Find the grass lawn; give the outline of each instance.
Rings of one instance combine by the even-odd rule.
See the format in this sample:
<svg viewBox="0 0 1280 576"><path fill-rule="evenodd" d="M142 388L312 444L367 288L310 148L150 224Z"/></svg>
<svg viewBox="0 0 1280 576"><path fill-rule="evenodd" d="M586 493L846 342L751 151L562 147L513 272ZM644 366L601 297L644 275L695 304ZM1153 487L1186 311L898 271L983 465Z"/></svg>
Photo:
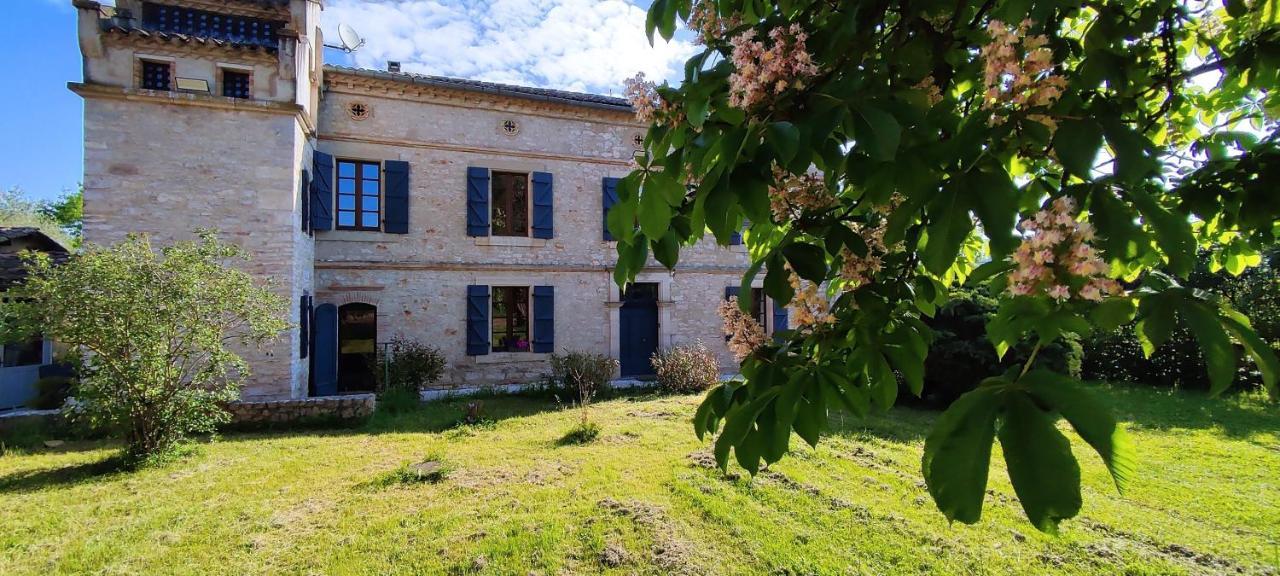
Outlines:
<svg viewBox="0 0 1280 576"><path fill-rule="evenodd" d="M0 574L728 574L1280 574L1280 409L1252 395L1213 400L1197 395L1118 386L1095 389L1120 410L1141 453L1141 473L1125 496L1117 496L1098 458L1076 442L1084 470L1085 509L1056 536L1040 535L1024 520L996 452L984 520L976 526L949 525L929 499L918 472L923 436L936 413L903 408L863 421L832 415L838 433L813 451L794 438L797 451L753 480L732 470L728 477L709 466L709 446L696 441L688 423L698 397L635 397L602 402L591 410L602 431L597 441L580 447L556 443L579 416L543 401L514 398L484 399L491 425L456 427L463 403L437 403L398 418L381 415L359 429L235 434L202 445L183 461L130 473L105 471L100 464L118 447L107 443L68 443L53 449L11 450L0 458ZM432 454L452 469L442 483L398 483L396 469Z"/></svg>

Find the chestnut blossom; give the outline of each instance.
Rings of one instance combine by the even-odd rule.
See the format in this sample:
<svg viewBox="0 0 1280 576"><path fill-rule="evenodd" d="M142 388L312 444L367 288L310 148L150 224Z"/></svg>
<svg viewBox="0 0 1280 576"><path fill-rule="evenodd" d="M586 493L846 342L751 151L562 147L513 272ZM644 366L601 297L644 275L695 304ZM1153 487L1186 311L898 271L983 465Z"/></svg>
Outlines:
<svg viewBox="0 0 1280 576"><path fill-rule="evenodd" d="M769 32L768 44L756 39L757 32L753 29L744 31L731 39L732 52L731 59L735 69L729 79L730 95L729 102L731 106L745 110L767 101L770 97L781 93L790 88L803 88L805 80L817 75L818 69L806 47L807 35L798 23L785 27L775 28Z"/></svg>
<svg viewBox="0 0 1280 576"><path fill-rule="evenodd" d="M811 172L801 175L794 175L775 163L772 169L774 182L769 191L771 212L775 221L779 223L786 223L797 219L806 211L819 211L832 207L837 203L837 199L827 188L823 177L819 174Z"/></svg>
<svg viewBox="0 0 1280 576"><path fill-rule="evenodd" d="M1101 301L1106 295L1122 293L1119 283L1108 277L1109 267L1089 243L1094 237L1093 226L1076 218L1074 200L1066 197L1056 199L1047 209L1039 211L1035 216L1020 223L1020 229L1031 234L1024 239L1011 258L1018 266L1009 276L1008 292L1015 296L1044 294L1060 303L1074 298L1091 301Z"/></svg>
<svg viewBox="0 0 1280 576"><path fill-rule="evenodd" d="M787 264L789 282L794 292L794 296L788 307L791 313L791 318L799 329L835 324L835 317L831 312L831 301L824 295L820 284L801 279Z"/></svg>
<svg viewBox="0 0 1280 576"><path fill-rule="evenodd" d="M934 77L931 75L926 77L912 87L924 94L931 107L937 105L943 98L940 88L936 85Z"/></svg>
<svg viewBox="0 0 1280 576"><path fill-rule="evenodd" d="M714 3L708 0L696 0L691 9L688 26L695 33L694 44L714 44L721 40L728 31L741 25L741 19L736 15L726 18L720 17Z"/></svg>
<svg viewBox="0 0 1280 576"><path fill-rule="evenodd" d="M718 313L723 321L723 332L729 337L728 346L737 361L741 361L767 342L765 330L755 318L742 310L736 297L732 297L719 304Z"/></svg>
<svg viewBox="0 0 1280 576"><path fill-rule="evenodd" d="M682 112L673 104L664 100L658 92L656 84L646 80L645 73L641 72L634 77L625 80L625 98L630 102L637 120L646 124L656 123L661 124L667 123L676 124L682 120Z"/></svg>
<svg viewBox="0 0 1280 576"><path fill-rule="evenodd" d="M1028 18L1014 28L999 20L993 20L986 26L992 40L980 49L980 53L984 66L984 95L983 108L995 112L990 121L993 126L1003 123L1008 115L1020 112L1029 112L1026 117L1052 129L1056 128L1056 120L1042 112L1030 112L1051 106L1060 98L1067 85L1066 79L1054 73L1053 52L1047 47L1048 39L1045 35L1027 36L1032 23Z"/></svg>

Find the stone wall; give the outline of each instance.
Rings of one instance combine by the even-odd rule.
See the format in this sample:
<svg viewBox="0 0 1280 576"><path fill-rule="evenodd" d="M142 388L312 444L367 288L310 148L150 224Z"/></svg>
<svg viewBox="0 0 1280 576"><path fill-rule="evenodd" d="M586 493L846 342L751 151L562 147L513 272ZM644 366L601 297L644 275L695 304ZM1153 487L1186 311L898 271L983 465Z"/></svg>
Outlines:
<svg viewBox="0 0 1280 576"><path fill-rule="evenodd" d="M149 101L85 98L84 240L106 245L118 242L131 232L147 233L157 247L179 240L193 239L196 228L215 228L223 239L244 247L253 259L239 266L273 283L273 289L286 300L290 321L298 322L298 298L311 269L310 239L299 233L300 205L297 157L303 154L305 138L294 115L254 111L214 110ZM288 398L305 389L305 363L298 359L300 336L293 329L261 349L242 350L254 372L243 393L245 399Z"/></svg>
<svg viewBox="0 0 1280 576"><path fill-rule="evenodd" d="M356 394L351 395L272 401L251 402L245 401L228 404L227 409L232 415L232 425L278 424L302 423L331 420L357 420L367 418L372 415L376 407L376 397L372 394Z"/></svg>

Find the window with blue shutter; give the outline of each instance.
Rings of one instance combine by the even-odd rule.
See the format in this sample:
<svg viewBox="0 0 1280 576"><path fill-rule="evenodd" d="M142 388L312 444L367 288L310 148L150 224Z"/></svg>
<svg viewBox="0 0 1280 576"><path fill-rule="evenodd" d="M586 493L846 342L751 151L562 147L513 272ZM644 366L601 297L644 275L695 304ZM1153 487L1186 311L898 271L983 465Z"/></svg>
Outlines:
<svg viewBox="0 0 1280 576"><path fill-rule="evenodd" d="M608 215L609 211L618 201L617 185L620 180L619 178L604 177L602 183L603 213L603 239L606 241L613 241L614 239L608 227Z"/></svg>
<svg viewBox="0 0 1280 576"><path fill-rule="evenodd" d="M310 209L311 207L311 229L316 230L331 230L333 226L333 183L334 160L332 156L316 150L313 155L313 164Z"/></svg>
<svg viewBox="0 0 1280 576"><path fill-rule="evenodd" d="M554 286L533 286L533 317L534 321L533 340L533 353L553 353L555 348L554 311Z"/></svg>
<svg viewBox="0 0 1280 576"><path fill-rule="evenodd" d="M313 321L314 328L313 341L314 352L311 367L311 376L313 393L318 396L331 396L337 394L338 342L338 313L336 305L326 303L315 307Z"/></svg>
<svg viewBox="0 0 1280 576"><path fill-rule="evenodd" d="M299 358L305 359L309 356L311 333L310 319L312 312L312 297L305 293L300 297L299 318L299 327L300 345Z"/></svg>
<svg viewBox="0 0 1280 576"><path fill-rule="evenodd" d="M743 245L743 231L750 226L750 222L745 220L744 220L740 228L736 231L732 233L730 241L730 245Z"/></svg>
<svg viewBox="0 0 1280 576"><path fill-rule="evenodd" d="M490 309L489 287L484 285L468 285L467 290L467 318L466 335L467 341L466 354L471 356L488 355L490 347L489 319Z"/></svg>
<svg viewBox="0 0 1280 576"><path fill-rule="evenodd" d="M467 173L467 235L475 237L489 236L490 214L489 200L490 188L490 176L488 168L478 167L469 167Z"/></svg>
<svg viewBox="0 0 1280 576"><path fill-rule="evenodd" d="M300 194L299 198L300 214L300 230L305 233L311 232L311 184L309 172L304 169L300 174Z"/></svg>
<svg viewBox="0 0 1280 576"><path fill-rule="evenodd" d="M787 307L775 300L772 301L773 311L773 332L775 336L775 341L781 341L781 337L778 334L789 329L789 319Z"/></svg>
<svg viewBox="0 0 1280 576"><path fill-rule="evenodd" d="M553 179L552 174L543 172L533 172L532 176L533 198L532 229L532 238L549 239L554 238L553 227Z"/></svg>
<svg viewBox="0 0 1280 576"><path fill-rule="evenodd" d="M392 234L407 234L409 226L409 163L402 161L389 160L384 163L385 178L383 231Z"/></svg>

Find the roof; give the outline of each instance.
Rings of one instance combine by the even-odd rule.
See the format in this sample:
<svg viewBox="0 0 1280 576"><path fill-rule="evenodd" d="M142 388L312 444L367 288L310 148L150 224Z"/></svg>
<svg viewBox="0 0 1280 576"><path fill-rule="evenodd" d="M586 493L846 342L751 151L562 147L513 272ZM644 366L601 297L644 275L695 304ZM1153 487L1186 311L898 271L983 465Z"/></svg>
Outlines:
<svg viewBox="0 0 1280 576"><path fill-rule="evenodd" d="M4 248L11 245L14 241L26 239L32 240L40 245L40 250L53 253L68 253L69 249L54 238L46 234L37 227L0 227L0 252L6 252Z"/></svg>
<svg viewBox="0 0 1280 576"><path fill-rule="evenodd" d="M632 109L630 103L623 98L586 93L540 88L403 72L399 73L375 70L354 68L332 65L326 65L325 70L329 72L436 87L483 93L496 94L539 101L553 102L629 113Z"/></svg>
<svg viewBox="0 0 1280 576"><path fill-rule="evenodd" d="M32 240L40 245L40 250L49 253L55 263L65 262L69 257L69 251L58 242L35 227L0 227L0 250L17 240L24 239ZM13 285L22 281L26 276L25 264L18 252L0 252L0 291L5 291Z"/></svg>

